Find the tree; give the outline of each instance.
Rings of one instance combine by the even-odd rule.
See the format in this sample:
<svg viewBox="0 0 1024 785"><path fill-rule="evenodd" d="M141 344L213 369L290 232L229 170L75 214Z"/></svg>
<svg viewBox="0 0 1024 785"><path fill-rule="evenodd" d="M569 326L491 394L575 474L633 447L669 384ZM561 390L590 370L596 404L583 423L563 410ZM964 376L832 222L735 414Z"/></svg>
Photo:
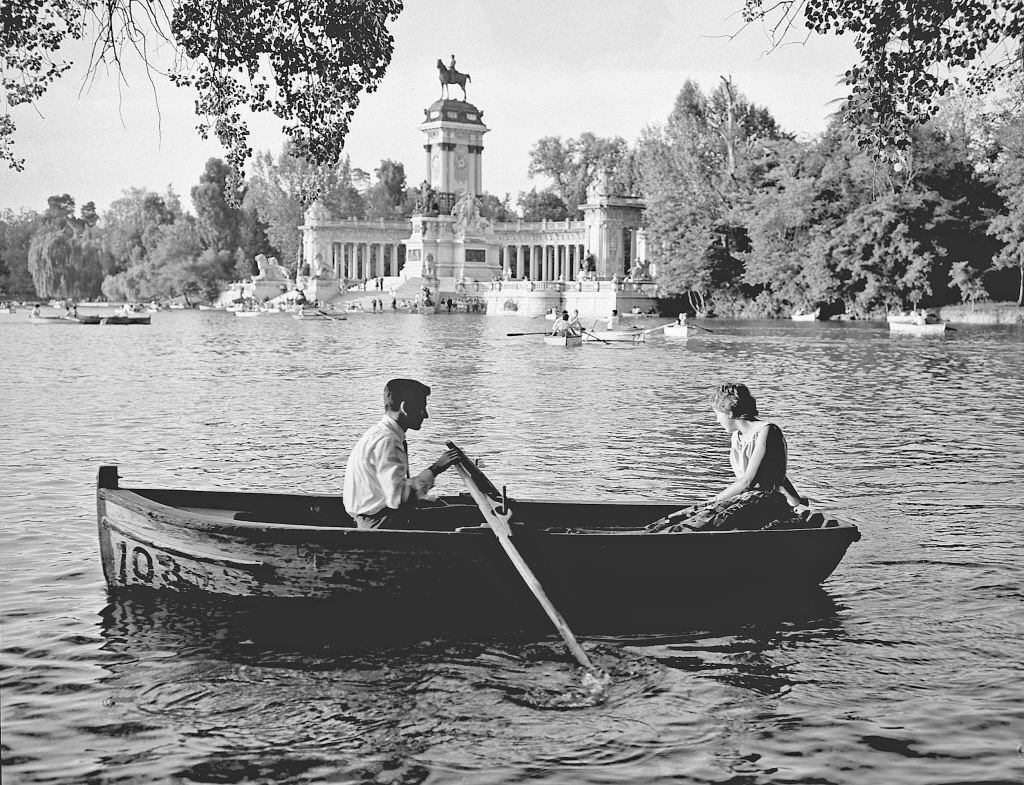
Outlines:
<svg viewBox="0 0 1024 785"><path fill-rule="evenodd" d="M41 219L35 211L23 211L17 215L6 209L0 216L0 290L7 295L28 298L36 296L35 286L28 266L29 248L33 234L36 232Z"/></svg>
<svg viewBox="0 0 1024 785"><path fill-rule="evenodd" d="M845 73L845 81L850 90L843 119L854 131L858 144L887 161L901 162L911 143L911 128L925 122L939 110L939 99L954 87L953 71L966 68L968 86L977 93L986 92L1019 78L1024 68L1024 14L1019 0L960 0L951 3L932 0L904 0L900 2L850 2L846 0L805 0L765 4L763 0L744 0L743 15L746 23L763 22L775 47L791 40L800 26L818 35L851 33L860 60Z"/></svg>
<svg viewBox="0 0 1024 785"><path fill-rule="evenodd" d="M570 214L567 206L557 193L550 189L546 189L539 192L534 188L529 193L520 193L518 202L524 221L561 220L565 220Z"/></svg>
<svg viewBox="0 0 1024 785"><path fill-rule="evenodd" d="M104 244L111 265L104 273L114 275L144 261L159 241L161 227L173 223L183 216L178 196L170 190L163 196L145 189L133 188L123 192L123 196L113 202L104 217Z"/></svg>
<svg viewBox="0 0 1024 785"><path fill-rule="evenodd" d="M231 194L242 184L242 168L252 153L243 112L271 113L284 122L283 129L301 156L319 163L337 163L361 92L376 90L390 62L394 41L386 26L402 11L402 0L325 0L224 3L217 0L154 0L146 4L125 0L6 0L0 15L0 50L4 67L2 83L7 105L13 109L38 99L72 64L53 59L65 40L95 36L87 74L109 64L118 69L125 52L147 53L157 41L171 44L176 54L168 75L174 84L195 89L200 135L215 134L227 151ZM24 165L13 153L15 122L9 112L0 116L0 157L18 170Z"/></svg>
<svg viewBox="0 0 1024 785"><path fill-rule="evenodd" d="M649 258L657 264L659 285L667 294L688 293L692 307L699 312L707 311L712 290L721 293L720 305L741 294L743 256L750 244L743 220L745 205L762 185L769 160L768 148L785 137L767 111L748 102L727 77L708 96L695 83L687 79L680 91L665 126L646 129L637 145L644 192L648 202Z"/></svg>
<svg viewBox="0 0 1024 785"><path fill-rule="evenodd" d="M832 257L832 263L843 281L846 295L853 300L858 310L863 313L904 307L908 303L915 306L933 293L933 269L947 254L947 250L935 241L935 226L943 217L944 202L935 192L906 192L884 196L855 210L831 235L825 252Z"/></svg>
<svg viewBox="0 0 1024 785"><path fill-rule="evenodd" d="M366 205L366 217L373 219L396 219L410 216L411 207L406 198L406 177L403 163L388 160L382 160L380 165L375 171L376 182L367 191L364 197Z"/></svg>
<svg viewBox="0 0 1024 785"><path fill-rule="evenodd" d="M1001 119L1001 125L998 130L999 144L993 180L1003 203L988 227L988 233L1003 245L992 258L992 267L996 270L1017 269L1018 277L1017 305L1024 305L1024 116L1020 113L1007 112Z"/></svg>
<svg viewBox="0 0 1024 785"><path fill-rule="evenodd" d="M483 193L479 196L481 204L481 215L489 220L497 222L507 222L517 220L519 217L512 206L510 194L506 193L504 197L500 198L493 194L487 193Z"/></svg>
<svg viewBox="0 0 1024 785"><path fill-rule="evenodd" d="M82 207L79 218L74 217L75 201L69 194L51 196L48 200L48 208L29 244L28 265L37 293L44 297L80 299L94 297L100 293L104 267L102 242L96 227L97 218L94 203L88 202Z"/></svg>
<svg viewBox="0 0 1024 785"><path fill-rule="evenodd" d="M266 227L266 235L282 264L293 273L298 263L301 234L299 227L303 225L305 210L317 199L324 203L337 218L364 217L364 201L352 184L351 167L347 157L338 164L312 164L298 156L294 147L287 143L276 159L268 150L257 154L254 163L254 173L249 181L245 205L254 209L260 220Z"/></svg>
<svg viewBox="0 0 1024 785"><path fill-rule="evenodd" d="M628 143L620 137L602 138L586 131L576 139L565 139L555 136L541 138L530 151L528 175L532 177L539 174L547 176L553 181L553 189L565 204L570 214L575 215L579 213L579 205L586 202L586 191L592 180L602 172L610 172L612 189L630 194L636 191L635 172Z"/></svg>

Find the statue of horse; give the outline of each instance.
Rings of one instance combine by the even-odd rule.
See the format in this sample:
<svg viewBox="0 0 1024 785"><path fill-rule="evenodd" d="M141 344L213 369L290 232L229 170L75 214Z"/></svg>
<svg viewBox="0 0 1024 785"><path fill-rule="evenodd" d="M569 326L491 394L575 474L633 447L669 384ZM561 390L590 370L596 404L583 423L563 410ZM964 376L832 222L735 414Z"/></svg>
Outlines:
<svg viewBox="0 0 1024 785"><path fill-rule="evenodd" d="M467 73L461 73L453 68L451 69L445 66L441 59L437 59L437 65L439 76L439 80L441 87L441 98L449 98L448 85L455 84L461 87L463 94L463 100L466 101L466 83L471 81L471 76Z"/></svg>

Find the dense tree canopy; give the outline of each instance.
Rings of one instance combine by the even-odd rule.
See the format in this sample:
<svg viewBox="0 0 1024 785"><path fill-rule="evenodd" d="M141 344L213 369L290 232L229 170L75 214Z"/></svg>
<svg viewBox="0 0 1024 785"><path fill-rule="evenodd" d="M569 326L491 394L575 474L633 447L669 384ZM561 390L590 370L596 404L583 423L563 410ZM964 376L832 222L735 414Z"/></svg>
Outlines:
<svg viewBox="0 0 1024 785"><path fill-rule="evenodd" d="M553 190L565 205L570 217L579 217L580 207L586 200L586 189L599 174L609 173L614 188L619 192L632 193L636 190L635 171L630 145L621 137L603 138L586 131L577 138L564 139L556 136L544 137L535 144L529 154L528 175L532 177L538 174L551 178Z"/></svg>

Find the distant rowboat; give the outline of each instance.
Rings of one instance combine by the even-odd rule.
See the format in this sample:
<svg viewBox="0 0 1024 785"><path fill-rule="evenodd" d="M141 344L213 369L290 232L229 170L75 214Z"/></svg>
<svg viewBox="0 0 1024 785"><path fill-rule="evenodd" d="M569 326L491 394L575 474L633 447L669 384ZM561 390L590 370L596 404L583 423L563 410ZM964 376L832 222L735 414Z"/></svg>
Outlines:
<svg viewBox="0 0 1024 785"><path fill-rule="evenodd" d="M663 333L666 338L681 339L688 339L689 326L686 324L669 324L663 328Z"/></svg>
<svg viewBox="0 0 1024 785"><path fill-rule="evenodd" d="M29 322L40 325L79 325L85 323L93 323L91 322L84 322L80 319L62 316L48 316L29 314Z"/></svg>
<svg viewBox="0 0 1024 785"><path fill-rule="evenodd" d="M804 311L800 310L793 312L790 318L794 321L814 321L819 319L820 313L820 308L817 308L812 311Z"/></svg>
<svg viewBox="0 0 1024 785"><path fill-rule="evenodd" d="M627 329L603 330L589 330L584 332L583 337L584 342L591 343L614 343L637 344L646 342L647 332L638 328L631 328Z"/></svg>
<svg viewBox="0 0 1024 785"><path fill-rule="evenodd" d="M109 316L101 317L99 323L106 325L147 325L151 324L151 315L143 315L136 313L123 313Z"/></svg>
<svg viewBox="0 0 1024 785"><path fill-rule="evenodd" d="M947 324L933 313L921 311L912 311L908 313L892 313L887 316L887 320L891 334L901 334L925 336L933 336L945 334Z"/></svg>

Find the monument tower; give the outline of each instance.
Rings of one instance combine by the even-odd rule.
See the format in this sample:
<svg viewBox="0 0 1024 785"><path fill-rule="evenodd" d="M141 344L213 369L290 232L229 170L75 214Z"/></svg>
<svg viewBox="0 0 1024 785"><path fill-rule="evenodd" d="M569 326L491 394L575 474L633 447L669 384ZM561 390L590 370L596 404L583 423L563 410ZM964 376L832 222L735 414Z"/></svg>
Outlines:
<svg viewBox="0 0 1024 785"><path fill-rule="evenodd" d="M492 227L480 214L479 195L483 192L482 171L483 135L489 131L482 119L484 113L468 101L448 98L446 88L452 84L460 84L465 99L465 87L471 77L454 69L454 57L447 68L440 59L437 63L443 95L425 110L425 118L419 127L426 139L424 160L426 177L420 187L421 197L412 218L412 235L406 242L406 279L422 278L428 288L442 292L456 292L473 282L488 281L498 273L499 265Z"/></svg>

